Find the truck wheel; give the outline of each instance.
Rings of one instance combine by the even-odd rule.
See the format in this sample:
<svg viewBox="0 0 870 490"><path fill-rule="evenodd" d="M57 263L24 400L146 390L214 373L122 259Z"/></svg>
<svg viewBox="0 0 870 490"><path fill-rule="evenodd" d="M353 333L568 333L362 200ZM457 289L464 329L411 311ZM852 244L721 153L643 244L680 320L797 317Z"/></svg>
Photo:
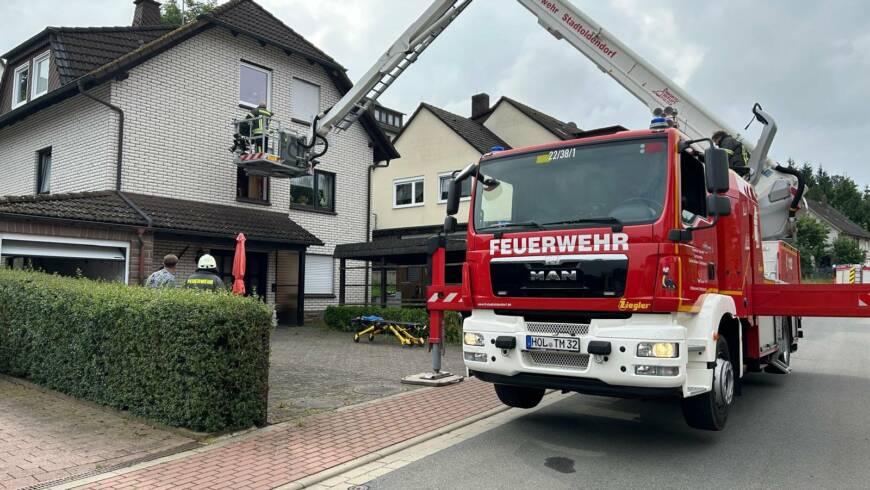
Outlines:
<svg viewBox="0 0 870 490"><path fill-rule="evenodd" d="M712 391L703 394L682 399L682 409L684 418L688 425L697 429L719 431L724 428L733 401L735 386L735 376L729 352L727 343L724 337L720 337L717 342L716 349L716 365L713 376Z"/></svg>
<svg viewBox="0 0 870 490"><path fill-rule="evenodd" d="M791 351L792 338L790 321L786 328L783 329L783 338L781 341L779 358L781 362L787 366L790 366Z"/></svg>
<svg viewBox="0 0 870 490"><path fill-rule="evenodd" d="M544 396L545 390L541 388L534 388L494 384L496 393L501 402L511 407L518 408L529 409L538 405Z"/></svg>

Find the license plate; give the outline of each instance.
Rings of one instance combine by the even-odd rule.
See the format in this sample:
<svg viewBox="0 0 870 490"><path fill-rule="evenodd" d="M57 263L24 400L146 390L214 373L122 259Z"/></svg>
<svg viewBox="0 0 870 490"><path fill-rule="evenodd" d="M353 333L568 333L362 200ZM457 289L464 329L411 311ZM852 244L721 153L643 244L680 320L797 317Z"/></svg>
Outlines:
<svg viewBox="0 0 870 490"><path fill-rule="evenodd" d="M550 350L563 351L580 352L580 340L576 338L553 337L537 336L528 335L526 338L526 346L527 350Z"/></svg>

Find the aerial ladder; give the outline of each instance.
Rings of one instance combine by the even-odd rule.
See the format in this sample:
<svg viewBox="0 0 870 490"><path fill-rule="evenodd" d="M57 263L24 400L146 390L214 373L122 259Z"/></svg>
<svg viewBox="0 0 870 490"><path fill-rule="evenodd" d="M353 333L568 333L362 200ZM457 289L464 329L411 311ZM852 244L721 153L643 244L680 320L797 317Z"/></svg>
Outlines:
<svg viewBox="0 0 870 490"><path fill-rule="evenodd" d="M360 79L334 106L315 117L308 135L299 135L272 125L269 129L273 134L265 151L262 144L253 141L250 152L237 152L236 163L250 174L286 177L308 174L328 149L328 134L350 128L402 74L470 4L472 0L435 0L399 37ZM657 115L661 115L682 132L688 140L698 143L709 139L714 132L722 130L738 138L739 134L705 108L671 80L579 9L566 0L516 0L537 18L539 24L556 38L565 40L636 97ZM772 117L757 104L752 109L754 117L765 126L756 145L741 141L750 154L748 181L753 184L759 201L762 233L765 240L791 239L794 235L794 215L801 203L804 186L797 171L779 165L767 157L777 126Z"/></svg>

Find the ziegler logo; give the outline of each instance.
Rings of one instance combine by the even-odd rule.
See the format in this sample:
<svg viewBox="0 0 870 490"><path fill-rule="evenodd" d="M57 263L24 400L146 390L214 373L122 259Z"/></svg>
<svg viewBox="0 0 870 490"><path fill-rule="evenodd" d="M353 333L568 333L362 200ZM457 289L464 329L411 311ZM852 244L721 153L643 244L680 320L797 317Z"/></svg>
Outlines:
<svg viewBox="0 0 870 490"><path fill-rule="evenodd" d="M568 270L556 271L552 270L550 271L530 271L530 277L531 281L577 281L577 270L567 271Z"/></svg>
<svg viewBox="0 0 870 490"><path fill-rule="evenodd" d="M618 310L639 311L643 311L647 310L651 307L651 303L645 302L636 302L626 301L623 297L618 304Z"/></svg>

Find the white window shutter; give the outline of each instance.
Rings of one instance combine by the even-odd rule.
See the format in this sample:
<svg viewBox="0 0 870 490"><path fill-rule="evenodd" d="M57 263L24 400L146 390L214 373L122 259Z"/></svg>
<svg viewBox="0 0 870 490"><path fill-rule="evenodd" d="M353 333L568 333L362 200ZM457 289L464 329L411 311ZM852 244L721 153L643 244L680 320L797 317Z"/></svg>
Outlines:
<svg viewBox="0 0 870 490"><path fill-rule="evenodd" d="M292 91L291 110L292 118L310 123L320 111L320 87L316 85L297 79L293 79Z"/></svg>
<svg viewBox="0 0 870 490"><path fill-rule="evenodd" d="M334 261L332 256L314 255L306 255L305 266L305 288L304 292L306 295L317 294L333 294L333 277Z"/></svg>

